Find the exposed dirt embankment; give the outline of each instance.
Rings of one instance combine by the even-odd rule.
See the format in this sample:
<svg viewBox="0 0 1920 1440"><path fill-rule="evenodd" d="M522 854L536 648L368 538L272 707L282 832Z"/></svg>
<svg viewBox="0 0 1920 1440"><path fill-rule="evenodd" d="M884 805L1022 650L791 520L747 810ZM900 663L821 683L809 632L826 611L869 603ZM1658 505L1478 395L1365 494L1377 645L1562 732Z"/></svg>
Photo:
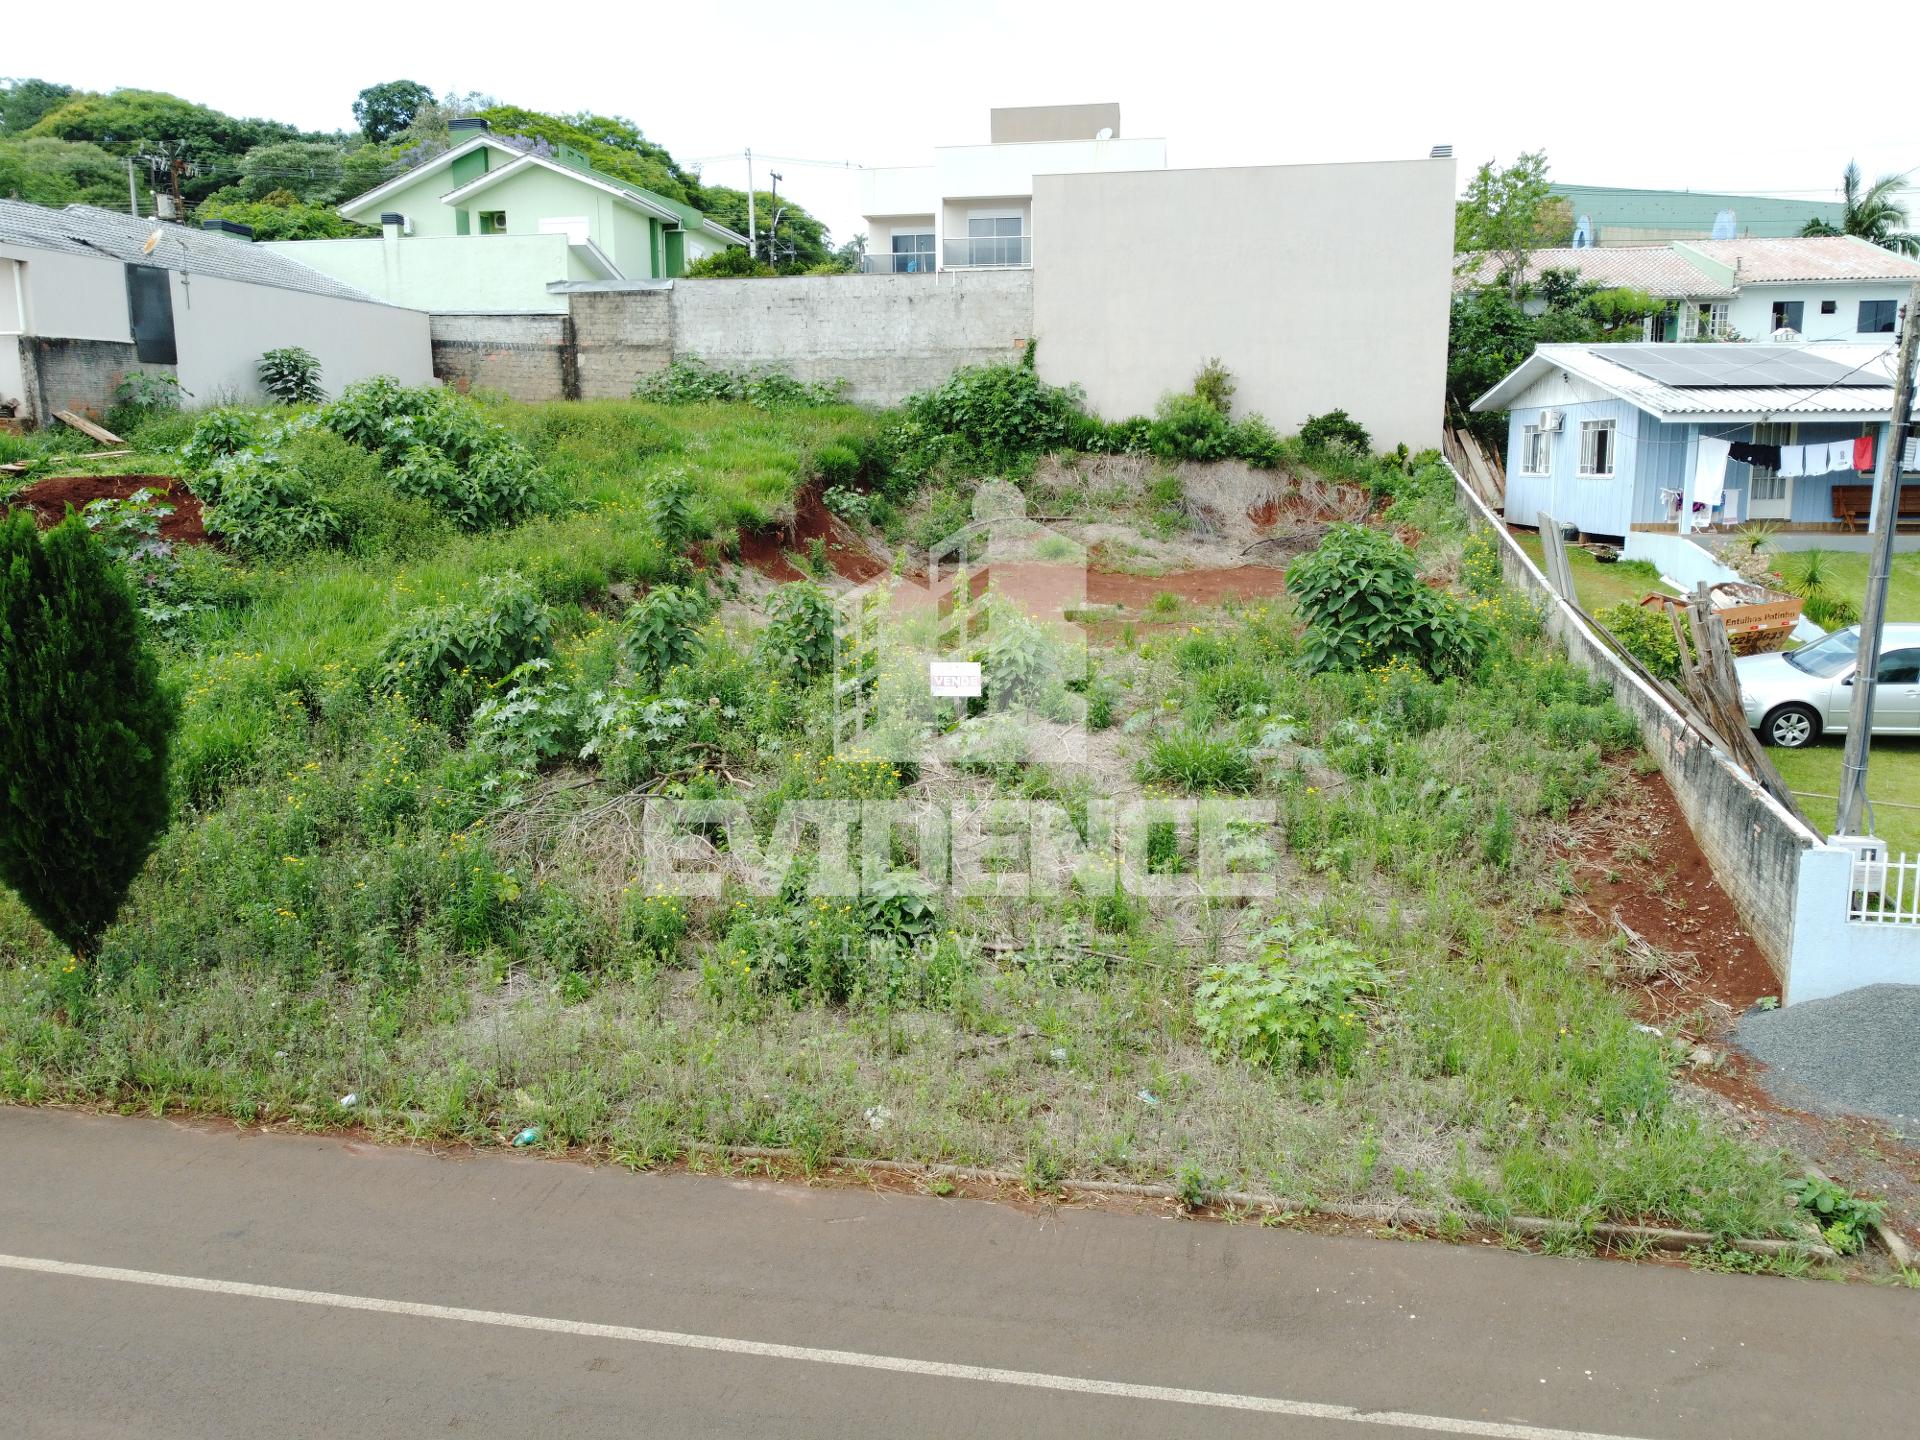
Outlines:
<svg viewBox="0 0 1920 1440"><path fill-rule="evenodd" d="M77 513L97 499L126 500L142 488L154 491L173 509L160 523L160 538L175 543L208 543L200 501L177 478L157 475L117 475L113 476L54 476L39 480L15 493L7 503L10 508L31 509L42 528L49 528L64 519L69 507Z"/></svg>

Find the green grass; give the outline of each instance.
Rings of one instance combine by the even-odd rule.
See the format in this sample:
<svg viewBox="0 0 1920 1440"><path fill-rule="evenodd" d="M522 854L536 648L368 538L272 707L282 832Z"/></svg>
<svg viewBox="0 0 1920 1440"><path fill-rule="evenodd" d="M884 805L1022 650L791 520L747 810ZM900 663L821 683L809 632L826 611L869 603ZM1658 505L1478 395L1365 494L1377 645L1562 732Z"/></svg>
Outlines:
<svg viewBox="0 0 1920 1440"><path fill-rule="evenodd" d="M782 516L820 444L857 439L880 422L847 408L783 412L602 402L497 410L539 454L575 505L506 532L427 535L415 549L221 569L214 604L165 651L186 712L175 761L181 809L92 964L75 968L9 896L0 895L0 1099L186 1111L489 1144L536 1125L547 1143L643 1164L716 1143L990 1165L1028 1174L1209 1183L1314 1198L1400 1199L1495 1223L1509 1215L1664 1220L1721 1233L1786 1233L1785 1168L1681 1099L1682 1044L1639 1030L1593 950L1561 924L1578 882L1567 863L1538 863L1607 799L1636 742L1629 722L1588 678L1553 655L1530 606L1495 606L1496 653L1476 677L1435 682L1399 666L1359 675L1311 675L1294 661L1299 622L1284 601L1216 612L1098 661L1107 728L1092 769L979 761L928 768L833 759L829 691L760 641L742 603L700 631L697 661L644 684L632 675L610 586L668 573L638 511L650 475L684 466L702 532ZM739 797L763 827L788 799L1041 800L1076 818L1143 767L1170 790L1245 791L1274 807L1275 825L1226 831L1225 849L1280 882L1272 901L1115 895L1110 879L1027 898L721 896L668 903L640 884L636 790ZM375 664L393 627L510 567L530 577L551 612L554 695L634 706L611 754L581 760L578 726L537 777L384 695ZM1339 933L1375 959L1388 981L1355 1020L1366 1034L1338 1069L1216 1060L1194 1015L1194 985L1205 965L1241 957L1273 916ZM1147 839L1155 874L1191 878L1198 844L1162 824ZM869 950L873 934L923 937L917 949Z"/></svg>
<svg viewBox="0 0 1920 1440"><path fill-rule="evenodd" d="M1893 851L1920 855L1920 737L1876 737L1871 747L1868 770L1868 795L1875 808L1875 829ZM1837 796L1845 739L1835 738L1798 750L1769 749L1768 753L1811 821L1830 833L1835 817Z"/></svg>
<svg viewBox="0 0 1920 1440"><path fill-rule="evenodd" d="M1636 604L1649 593L1674 593L1659 578L1649 563L1624 561L1602 566L1587 550L1569 545L1567 552L1569 565L1580 605L1590 614L1622 601ZM1520 533L1515 539L1544 574L1545 565L1542 541L1536 534Z"/></svg>
<svg viewBox="0 0 1920 1440"><path fill-rule="evenodd" d="M1887 618L1891 621L1920 621L1920 550L1895 553L1889 575ZM1827 587L1833 594L1851 599L1857 605L1863 604L1868 570L1868 556L1863 553L1844 552L1828 549L1823 552L1831 577ZM1799 552L1780 552L1781 564L1791 568Z"/></svg>

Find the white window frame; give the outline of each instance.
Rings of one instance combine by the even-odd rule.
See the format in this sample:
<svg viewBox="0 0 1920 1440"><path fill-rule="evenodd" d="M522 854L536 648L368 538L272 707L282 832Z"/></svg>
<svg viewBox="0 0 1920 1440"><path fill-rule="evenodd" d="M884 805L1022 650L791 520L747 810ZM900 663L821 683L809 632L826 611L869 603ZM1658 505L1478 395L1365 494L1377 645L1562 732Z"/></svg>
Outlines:
<svg viewBox="0 0 1920 1440"><path fill-rule="evenodd" d="M1602 479L1613 478L1617 471L1618 421L1611 419L1581 421L1581 443L1578 474L1583 478ZM1602 433L1607 435L1606 451L1607 469L1601 470L1595 467L1600 446L1598 438Z"/></svg>
<svg viewBox="0 0 1920 1440"><path fill-rule="evenodd" d="M1724 339L1730 332L1729 319L1730 301L1688 301L1682 311L1682 340L1694 340L1704 335L1709 340ZM1701 324L1703 317L1705 322L1704 330Z"/></svg>
<svg viewBox="0 0 1920 1440"><path fill-rule="evenodd" d="M1538 424L1523 426L1520 473L1526 476L1546 476L1552 474L1552 448L1553 432ZM1539 453L1536 458L1536 445Z"/></svg>
<svg viewBox="0 0 1920 1440"><path fill-rule="evenodd" d="M1749 472L1749 487L1746 499L1746 520L1785 520L1791 518L1793 498L1794 480L1781 474L1772 467L1752 465ZM1798 444L1798 422L1756 422L1752 428L1752 443L1786 446ZM1761 499L1758 492L1763 485L1770 488L1775 480L1779 482L1781 494Z"/></svg>

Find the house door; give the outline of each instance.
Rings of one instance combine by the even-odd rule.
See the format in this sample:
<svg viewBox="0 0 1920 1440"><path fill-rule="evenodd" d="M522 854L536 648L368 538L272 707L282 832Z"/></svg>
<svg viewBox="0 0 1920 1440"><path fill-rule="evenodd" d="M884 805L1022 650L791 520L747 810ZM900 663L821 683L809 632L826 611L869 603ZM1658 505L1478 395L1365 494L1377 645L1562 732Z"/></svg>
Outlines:
<svg viewBox="0 0 1920 1440"><path fill-rule="evenodd" d="M1747 518L1751 520L1785 520L1791 517L1793 480L1780 474L1776 468L1756 465L1751 468ZM1793 443L1795 428L1792 424L1755 424L1753 444L1783 445Z"/></svg>

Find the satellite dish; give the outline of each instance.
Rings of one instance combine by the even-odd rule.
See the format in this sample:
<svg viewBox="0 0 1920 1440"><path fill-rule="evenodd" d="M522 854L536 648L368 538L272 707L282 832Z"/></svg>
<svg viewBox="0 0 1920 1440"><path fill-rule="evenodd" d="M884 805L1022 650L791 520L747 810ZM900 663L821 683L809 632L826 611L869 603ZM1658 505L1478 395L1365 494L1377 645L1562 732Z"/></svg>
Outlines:
<svg viewBox="0 0 1920 1440"><path fill-rule="evenodd" d="M151 255L161 241L164 235L164 227L156 226L142 246L142 254Z"/></svg>

